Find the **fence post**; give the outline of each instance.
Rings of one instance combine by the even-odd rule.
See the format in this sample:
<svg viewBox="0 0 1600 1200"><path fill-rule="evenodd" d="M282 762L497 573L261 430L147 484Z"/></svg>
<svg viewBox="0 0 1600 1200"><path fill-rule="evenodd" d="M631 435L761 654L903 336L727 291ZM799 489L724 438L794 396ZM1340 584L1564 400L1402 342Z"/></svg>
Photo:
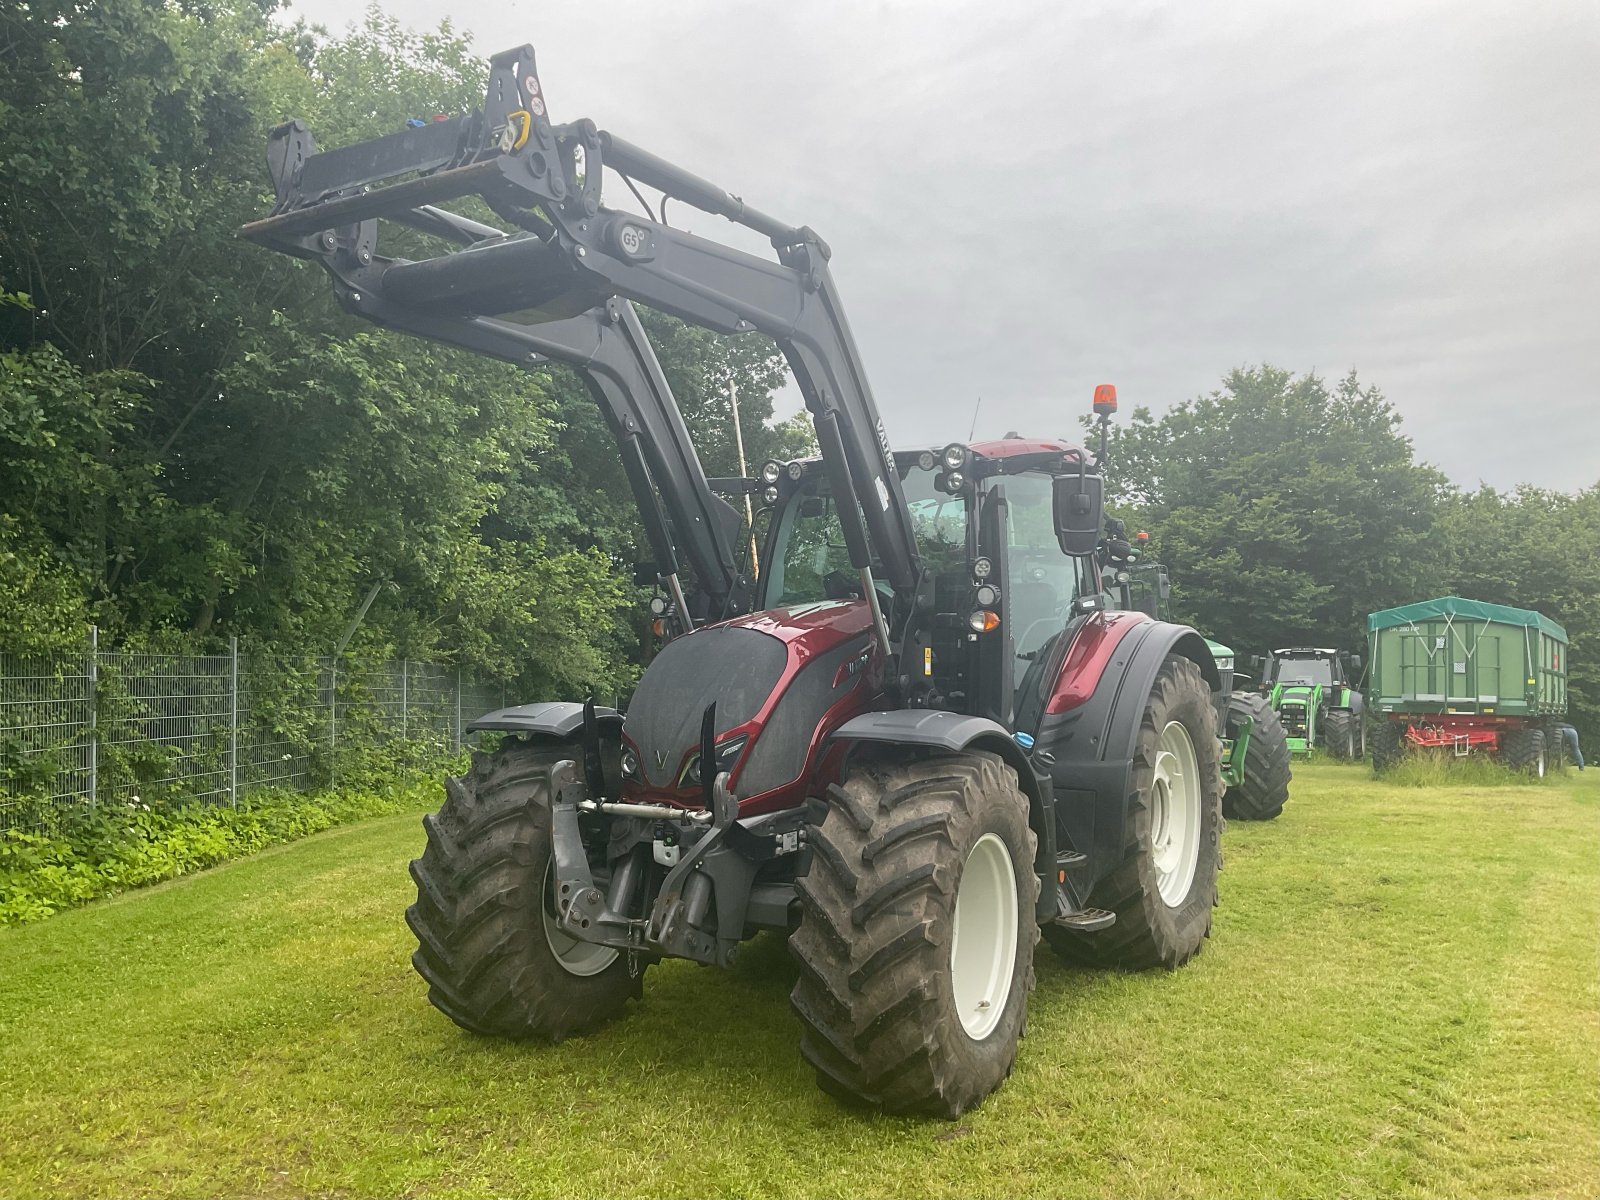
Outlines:
<svg viewBox="0 0 1600 1200"><path fill-rule="evenodd" d="M90 625L90 645L88 658L89 742L88 749L89 805L92 812L97 808L98 775L98 625Z"/></svg>
<svg viewBox="0 0 1600 1200"><path fill-rule="evenodd" d="M237 636L233 634L230 638L230 740L229 757L230 763L229 788L231 804L236 810L238 806L237 783L238 728L238 653Z"/></svg>
<svg viewBox="0 0 1600 1200"><path fill-rule="evenodd" d="M329 758L330 782L337 782L336 760L337 718L337 655L329 659L329 687L330 717L329 732L330 736Z"/></svg>
<svg viewBox="0 0 1600 1200"><path fill-rule="evenodd" d="M458 664L456 681L455 698L454 751L459 754L462 746L462 671Z"/></svg>
<svg viewBox="0 0 1600 1200"><path fill-rule="evenodd" d="M402 658L401 698L402 740L406 740L408 736L408 692L409 670L409 658Z"/></svg>

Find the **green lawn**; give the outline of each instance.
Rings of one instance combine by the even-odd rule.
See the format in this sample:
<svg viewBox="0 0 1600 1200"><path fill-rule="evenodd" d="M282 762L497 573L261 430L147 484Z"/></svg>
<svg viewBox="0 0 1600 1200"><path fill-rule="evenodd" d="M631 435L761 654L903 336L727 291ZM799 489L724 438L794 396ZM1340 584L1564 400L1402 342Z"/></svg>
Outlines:
<svg viewBox="0 0 1600 1200"><path fill-rule="evenodd" d="M1354 767L1298 765L1292 803L1278 822L1229 826L1221 906L1210 946L1190 967L1172 974L1097 973L1061 967L1042 946L1030 1030L1011 1081L958 1124L847 1112L814 1090L785 1001L792 977L781 940L760 938L729 973L674 962L651 972L645 1002L600 1034L551 1048L489 1042L462 1033L431 1009L409 964L407 861L422 845L415 815L351 825L183 880L0 934L0 1196L495 1196L582 1195L1569 1196L1600 1195L1600 771L1532 787L1429 789L1381 786Z"/></svg>

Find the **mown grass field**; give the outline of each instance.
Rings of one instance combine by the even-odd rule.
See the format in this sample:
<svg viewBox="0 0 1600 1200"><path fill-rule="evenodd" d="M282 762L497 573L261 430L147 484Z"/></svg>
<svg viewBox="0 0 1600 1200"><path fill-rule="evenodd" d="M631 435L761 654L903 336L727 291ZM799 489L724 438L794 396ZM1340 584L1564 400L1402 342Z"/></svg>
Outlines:
<svg viewBox="0 0 1600 1200"><path fill-rule="evenodd" d="M1279 822L1229 826L1221 906L1208 950L1177 974L1095 973L1061 967L1043 947L1029 1033L1009 1085L957 1124L847 1112L814 1090L785 1001L792 977L781 940L760 938L729 974L672 963L651 973L645 1002L603 1033L551 1048L494 1043L463 1034L428 1007L408 964L406 860L421 848L416 816L378 819L0 935L0 1196L567 1196L572 1195L1595 1196L1600 1190L1600 770L1534 787L1401 787L1376 784L1358 767L1299 767L1292 802Z"/></svg>

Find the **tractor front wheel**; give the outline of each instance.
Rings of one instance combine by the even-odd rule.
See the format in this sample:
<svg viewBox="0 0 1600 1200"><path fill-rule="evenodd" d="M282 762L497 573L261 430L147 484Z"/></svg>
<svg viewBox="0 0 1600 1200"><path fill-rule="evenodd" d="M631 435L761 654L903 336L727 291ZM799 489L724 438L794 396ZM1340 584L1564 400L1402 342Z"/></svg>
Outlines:
<svg viewBox="0 0 1600 1200"><path fill-rule="evenodd" d="M528 742L509 736L494 754L476 753L467 775L446 780L446 802L439 812L423 818L428 841L422 857L410 863L418 897L405 916L419 943L411 961L429 987L428 1000L460 1027L487 1036L555 1041L592 1030L620 1013L629 998L640 994L641 981L617 951L571 938L557 924L550 883L552 771L561 760L582 761L580 747L558 742Z"/></svg>
<svg viewBox="0 0 1600 1200"><path fill-rule="evenodd" d="M1237 742L1248 721L1250 725L1240 781L1226 790L1222 804L1225 818L1243 820L1271 820L1280 815L1288 797L1292 771L1287 735L1277 714L1265 697L1249 692L1235 692L1229 697L1226 724L1227 736Z"/></svg>
<svg viewBox="0 0 1600 1200"><path fill-rule="evenodd" d="M1351 711L1336 710L1328 713L1324 727L1324 743L1334 758L1349 761L1359 759L1358 747L1360 740L1359 717Z"/></svg>
<svg viewBox="0 0 1600 1200"><path fill-rule="evenodd" d="M1185 657L1167 657L1149 694L1137 737L1132 777L1137 791L1125 818L1124 861L1094 886L1087 904L1113 912L1117 919L1108 927L1091 933L1047 924L1044 937L1065 958L1097 966L1177 968L1198 953L1210 931L1221 859L1222 791L1220 749L1211 694L1197 666Z"/></svg>
<svg viewBox="0 0 1600 1200"><path fill-rule="evenodd" d="M837 1097L898 1113L918 1112L954 1118L996 1089L1010 1072L1023 1031L1038 931L1035 913L1039 884L1034 868L1036 840L1028 822L1028 803L1013 771L996 755L975 752L903 761L879 756L853 764L845 782L828 789L826 818L810 832L811 863L798 885L803 917L789 944L800 971L791 1003L803 1026L801 1048L822 1089Z"/></svg>

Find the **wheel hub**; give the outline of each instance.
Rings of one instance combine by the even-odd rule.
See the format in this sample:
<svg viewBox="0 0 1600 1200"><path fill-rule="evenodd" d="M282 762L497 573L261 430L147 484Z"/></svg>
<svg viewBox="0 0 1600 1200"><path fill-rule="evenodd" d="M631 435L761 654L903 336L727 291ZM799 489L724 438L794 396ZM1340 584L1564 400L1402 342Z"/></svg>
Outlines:
<svg viewBox="0 0 1600 1200"><path fill-rule="evenodd" d="M1197 870L1202 822L1202 799L1197 758L1188 730L1180 721L1170 721L1159 737L1151 795L1151 848L1159 895L1169 907L1180 907L1187 898Z"/></svg>
<svg viewBox="0 0 1600 1200"><path fill-rule="evenodd" d="M958 1016L966 1035L976 1041L987 1037L998 1024L1009 1000L1015 967L1018 932L1018 908L1015 870L1009 850L997 834L985 833L972 848L962 872L955 902L951 951L952 990Z"/></svg>

